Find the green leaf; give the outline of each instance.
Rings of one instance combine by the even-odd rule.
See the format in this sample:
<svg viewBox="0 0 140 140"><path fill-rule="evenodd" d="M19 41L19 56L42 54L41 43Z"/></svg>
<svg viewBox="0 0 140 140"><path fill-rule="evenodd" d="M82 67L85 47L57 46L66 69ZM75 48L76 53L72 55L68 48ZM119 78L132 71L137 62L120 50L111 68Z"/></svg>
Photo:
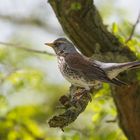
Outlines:
<svg viewBox="0 0 140 140"><path fill-rule="evenodd" d="M118 34L118 25L114 22L112 25L112 33L116 34L117 32Z"/></svg>

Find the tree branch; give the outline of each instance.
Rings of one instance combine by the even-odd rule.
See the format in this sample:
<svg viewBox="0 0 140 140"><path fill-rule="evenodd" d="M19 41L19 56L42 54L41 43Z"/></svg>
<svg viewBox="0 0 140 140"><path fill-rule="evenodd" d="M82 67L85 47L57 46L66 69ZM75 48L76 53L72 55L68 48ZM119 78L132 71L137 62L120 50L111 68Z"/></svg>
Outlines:
<svg viewBox="0 0 140 140"><path fill-rule="evenodd" d="M90 56L98 50L100 51L100 54L108 56L108 52L112 52L115 54L111 57L113 61L116 57L116 56L120 54L125 53L127 57L130 57L134 59L134 57L131 52L130 52L128 47L124 47L124 48L121 47L122 45L116 37L108 31L106 27L103 23L102 19L98 11L94 5L92 0L86 0L88 1L82 0L78 0L76 3L75 0L71 0L63 2L62 0L56 1L58 0L48 0L51 5L58 19L61 24L64 31L74 43L79 50L84 54L88 56Z"/></svg>
<svg viewBox="0 0 140 140"><path fill-rule="evenodd" d="M51 56L55 56L55 54L50 53L46 51L44 51L36 50L25 47L14 44L5 42L1 42L0 40L0 45L2 45L12 47L23 50L24 51L35 53L48 55Z"/></svg>
<svg viewBox="0 0 140 140"><path fill-rule="evenodd" d="M126 41L124 42L127 43L132 39L132 38L135 32L136 28L140 21L140 12L135 23L132 27L132 29L130 35Z"/></svg>
<svg viewBox="0 0 140 140"><path fill-rule="evenodd" d="M52 117L49 121L49 123L48 121L50 127L58 127L62 129L64 132L63 128L67 126L71 123L75 121L80 114L81 113L83 112L88 104L89 101L91 101L90 93L92 93L93 93L94 89L90 89L92 90L89 92L90 91L85 91L83 95L82 91L83 93L83 89L78 90L78 91L77 93L77 88L73 86L72 87L71 85L70 90L69 96L61 96L59 100L61 104L63 109L64 109L64 112L62 114L55 116ZM94 93L96 93L95 91Z"/></svg>

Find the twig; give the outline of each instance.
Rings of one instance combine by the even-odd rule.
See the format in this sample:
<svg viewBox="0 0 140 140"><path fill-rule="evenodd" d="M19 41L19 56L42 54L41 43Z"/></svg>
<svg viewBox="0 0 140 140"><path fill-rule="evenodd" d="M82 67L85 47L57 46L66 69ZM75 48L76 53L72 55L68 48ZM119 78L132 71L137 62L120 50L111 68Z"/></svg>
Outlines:
<svg viewBox="0 0 140 140"><path fill-rule="evenodd" d="M125 43L128 43L132 38L134 34L136 28L140 21L140 11L139 14L135 23L132 27L132 29L129 37L127 38L129 39L126 39Z"/></svg>
<svg viewBox="0 0 140 140"><path fill-rule="evenodd" d="M50 56L54 56L56 55L45 51L37 50L32 49L25 47L20 46L15 44L3 42L0 41L0 45L8 46L12 47L23 50L29 52L37 53L42 54L46 54Z"/></svg>

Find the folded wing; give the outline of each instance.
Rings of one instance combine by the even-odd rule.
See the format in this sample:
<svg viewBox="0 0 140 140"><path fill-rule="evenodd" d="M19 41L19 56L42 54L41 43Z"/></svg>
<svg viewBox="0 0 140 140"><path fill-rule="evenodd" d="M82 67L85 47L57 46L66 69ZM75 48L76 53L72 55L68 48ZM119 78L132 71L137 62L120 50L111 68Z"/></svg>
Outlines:
<svg viewBox="0 0 140 140"><path fill-rule="evenodd" d="M82 73L82 75L84 75L87 79L91 80L95 80L103 82L112 83L119 86L123 84L125 83L115 78L114 79L110 79L102 68L99 68L101 67L97 65L99 64L96 64L88 60L89 59L81 55L76 53L76 54L74 53L72 54L68 54L65 58L66 63L73 69L77 71Z"/></svg>

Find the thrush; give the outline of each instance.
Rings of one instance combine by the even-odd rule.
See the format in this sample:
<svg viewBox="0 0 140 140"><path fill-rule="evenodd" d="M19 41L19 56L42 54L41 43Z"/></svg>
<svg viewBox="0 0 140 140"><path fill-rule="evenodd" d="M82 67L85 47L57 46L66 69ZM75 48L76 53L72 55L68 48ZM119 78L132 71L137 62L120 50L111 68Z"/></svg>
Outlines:
<svg viewBox="0 0 140 140"><path fill-rule="evenodd" d="M72 85L83 88L87 90L91 90L89 89L100 85L102 82L109 83L119 86L127 84L116 78L120 73L128 69L136 68L140 66L140 61L129 62L123 63L106 63L95 60L90 61L92 60L91 59L79 53L71 42L64 38L58 38L52 43L45 43L45 45L52 47L55 52L57 56L58 61L58 65L61 72L65 79L69 81Z"/></svg>

